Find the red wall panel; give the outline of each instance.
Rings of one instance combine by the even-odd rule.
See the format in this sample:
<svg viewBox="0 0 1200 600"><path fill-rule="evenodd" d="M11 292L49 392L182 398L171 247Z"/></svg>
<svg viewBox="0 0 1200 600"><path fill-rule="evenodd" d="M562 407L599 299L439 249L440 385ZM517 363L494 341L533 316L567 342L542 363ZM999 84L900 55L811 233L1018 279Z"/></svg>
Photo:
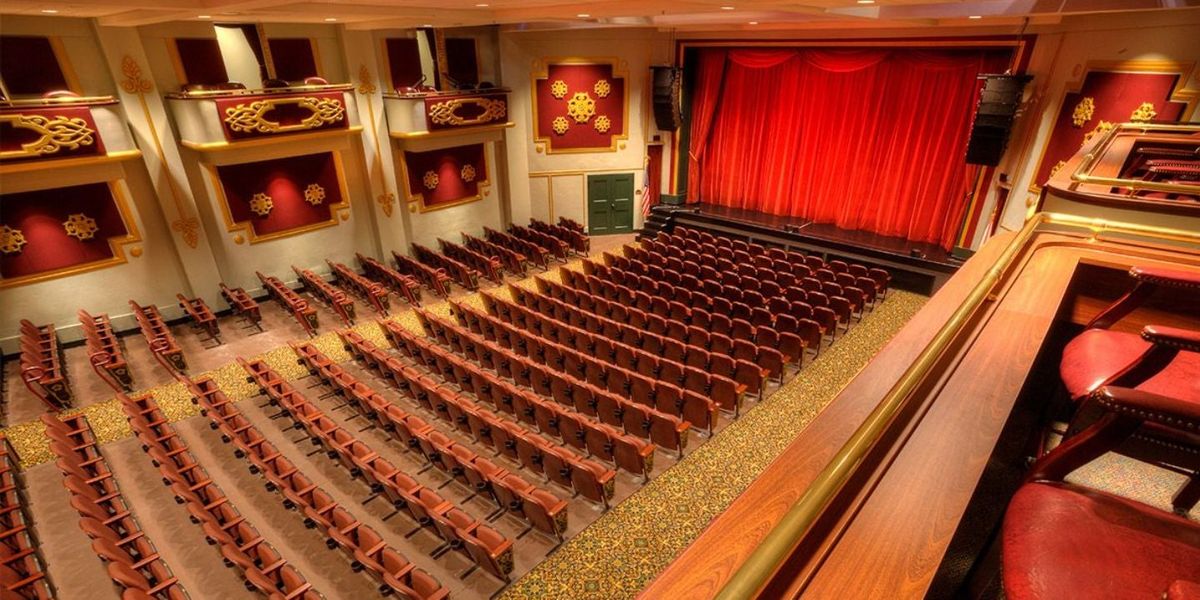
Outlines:
<svg viewBox="0 0 1200 600"><path fill-rule="evenodd" d="M480 196L480 183L488 179L484 143L420 152L404 152L410 198L419 196L426 208L457 203ZM436 176L436 183L431 189L425 185L428 173Z"/></svg>
<svg viewBox="0 0 1200 600"><path fill-rule="evenodd" d="M23 277L113 258L114 254L108 238L128 235L128 231L109 185L102 182L77 186L0 195L0 224L20 231L26 242L18 253L7 253L0 255L0 274L5 278ZM98 228L90 239L82 240L69 236L63 224L72 214L82 214L93 219Z"/></svg>
<svg viewBox="0 0 1200 600"><path fill-rule="evenodd" d="M343 201L337 170L335 157L331 152L232 165L220 166L216 168L224 194L229 216L234 223L249 223L254 236L259 237L284 234L294 230L332 221L334 217L330 207ZM255 195L262 193L270 197L272 208L265 216L255 214L250 207ZM324 198L315 205L305 200L305 191L314 183L324 191Z"/></svg>
<svg viewBox="0 0 1200 600"><path fill-rule="evenodd" d="M616 139L626 134L624 118L626 110L625 78L616 76L611 64L566 64L550 63L547 69L547 77L535 79L536 138L547 143L550 152L564 151L608 150L616 148ZM583 94L594 103L593 113L583 120L569 115L571 102L579 94ZM555 130L555 119L565 119L567 130L560 132ZM607 93L598 90L602 82L607 83ZM556 93L556 81L566 86ZM600 125L602 116L607 122L607 127Z"/></svg>

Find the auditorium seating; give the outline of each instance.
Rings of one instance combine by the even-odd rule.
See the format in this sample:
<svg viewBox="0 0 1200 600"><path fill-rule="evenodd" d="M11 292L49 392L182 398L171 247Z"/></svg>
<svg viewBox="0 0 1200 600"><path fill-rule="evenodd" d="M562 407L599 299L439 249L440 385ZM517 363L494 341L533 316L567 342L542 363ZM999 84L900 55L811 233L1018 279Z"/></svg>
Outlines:
<svg viewBox="0 0 1200 600"><path fill-rule="evenodd" d="M469 249L483 255L500 261L504 268L511 273L523 278L527 273L526 266L526 258L523 254L483 239L472 236L465 233L461 233L464 245Z"/></svg>
<svg viewBox="0 0 1200 600"><path fill-rule="evenodd" d="M508 230L511 235L535 245L543 249L551 255L564 262L568 261L568 254L570 247L568 243L553 236L538 230L514 224L511 224Z"/></svg>
<svg viewBox="0 0 1200 600"><path fill-rule="evenodd" d="M680 386L655 386L648 375L621 368L610 368L605 363L577 350L543 338L461 305L452 304L451 312L458 321L456 325L428 313L418 312L418 317L428 335L481 365L490 367L499 375L555 401L615 427L621 427L630 434L682 455L691 423L681 414L697 417L696 427L706 428L715 414L714 401L720 404L722 398L732 407L740 404L741 392L732 381L697 373L693 379L701 386L718 379L729 387L719 387L711 400L697 390ZM687 368L670 361L664 361L657 366L673 373ZM393 336L395 346L403 333L392 327L384 329ZM641 368L648 371L654 366L648 357ZM636 382L638 391L631 401Z"/></svg>
<svg viewBox="0 0 1200 600"><path fill-rule="evenodd" d="M1147 424L1194 433L1200 425L1200 402L1129 388L1103 387L1088 395L1092 403L1104 411L1104 416L1088 429L1069 438L1036 463L1032 472L1011 500L1002 528L1002 576L1005 597L1011 600L1062 598L1136 597L1180 599L1193 598L1200 589L1200 523L1129 499L1063 481L1073 471L1118 446Z"/></svg>
<svg viewBox="0 0 1200 600"><path fill-rule="evenodd" d="M316 309L312 306L298 294L277 277L266 275L260 272L255 273L263 284L269 296L275 299L284 309L290 313L309 336L315 336L318 326L318 317Z"/></svg>
<svg viewBox="0 0 1200 600"><path fill-rule="evenodd" d="M475 251L455 243L438 238L438 242L442 252L445 257L458 262L497 284L502 283L502 264L500 260Z"/></svg>
<svg viewBox="0 0 1200 600"><path fill-rule="evenodd" d="M70 503L79 513L79 525L92 541L92 550L104 561L109 577L122 591L125 598L160 598L172 600L184 600L189 597L167 564L160 556L124 497L102 453L86 417L80 414L59 418L45 413L42 418L58 468L64 477L63 483L70 495Z"/></svg>
<svg viewBox="0 0 1200 600"><path fill-rule="evenodd" d="M554 237L566 243L572 250L578 254L586 256L590 251L590 238L580 230L574 229L561 224L556 225L543 222L536 219L531 219L529 228Z"/></svg>
<svg viewBox="0 0 1200 600"><path fill-rule="evenodd" d="M399 273L409 276L420 282L440 297L448 297L451 277L442 269L435 268L422 263L417 260L394 251L392 255Z"/></svg>
<svg viewBox="0 0 1200 600"><path fill-rule="evenodd" d="M292 268L309 294L328 306L342 321L344 325L349 326L353 324L356 315L353 301L343 292L337 289L316 273L309 269L303 269L293 266Z"/></svg>
<svg viewBox="0 0 1200 600"><path fill-rule="evenodd" d="M0 596L31 600L49 600L56 596L47 577L45 563L35 533L34 524L24 490L25 484L23 476L19 472L19 459L7 437L0 435L0 589L4 592Z"/></svg>
<svg viewBox="0 0 1200 600"><path fill-rule="evenodd" d="M364 301L380 314L387 315L390 306L388 292L384 286L365 277L344 264L328 260L326 261L332 272L338 285Z"/></svg>
<svg viewBox="0 0 1200 600"><path fill-rule="evenodd" d="M371 279L384 285L413 306L419 306L421 301L420 282L408 275L403 275L380 261L360 254L356 254L357 259L362 267L366 276Z"/></svg>
<svg viewBox="0 0 1200 600"><path fill-rule="evenodd" d="M19 363L22 381L27 388L53 411L70 406L73 400L66 368L54 324L38 326L22 318L20 322L20 342L21 354Z"/></svg>
<svg viewBox="0 0 1200 600"><path fill-rule="evenodd" d="M586 449L586 433L592 431L593 445L614 464L618 451L621 456L620 467L647 478L652 462L652 447L627 438L609 429L584 426L580 417L561 411L505 381L503 372L492 376L466 362L438 350L406 330L391 325L387 330L389 340L406 356L479 398L491 402L495 408L529 425L551 432L559 425L577 433L569 439L559 428L559 438L580 449ZM614 493L615 473L613 469L548 442L539 436L527 432L519 425L503 419L476 405L458 403L458 407L473 437L527 469L540 473L549 480L606 508ZM446 394L429 394L432 385L403 373L401 389L430 411L437 413L446 412L460 428L464 425L449 403L443 408L438 408ZM554 419L555 415L568 414L566 420ZM470 408L474 408L475 418L471 416Z"/></svg>
<svg viewBox="0 0 1200 600"><path fill-rule="evenodd" d="M187 371L187 366L183 351L157 307L152 304L143 307L131 299L129 305L143 335L156 358L170 370L181 373Z"/></svg>
<svg viewBox="0 0 1200 600"><path fill-rule="evenodd" d="M125 356L124 346L114 329L107 314L93 315L81 309L77 312L82 329L90 363L102 380L115 390L133 391L132 377Z"/></svg>
<svg viewBox="0 0 1200 600"><path fill-rule="evenodd" d="M467 290L478 290L479 271L450 256L441 254L420 244L412 243L413 253L417 260L431 268L436 269L448 275L450 279Z"/></svg>
<svg viewBox="0 0 1200 600"><path fill-rule="evenodd" d="M572 219L565 217L559 217L557 224L582 234L586 234L586 230L583 225Z"/></svg>
<svg viewBox="0 0 1200 600"><path fill-rule="evenodd" d="M501 232L485 226L484 229L485 237L487 241L525 256L530 263L545 270L549 268L548 256L549 252L545 249L537 245L507 233Z"/></svg>
<svg viewBox="0 0 1200 600"><path fill-rule="evenodd" d="M561 543L567 527L567 503L545 490L530 484L474 452L470 447L452 442L441 430L406 412L325 356L309 343L295 347L302 363L327 386L331 388L361 415L423 457L429 466L438 468L475 495L484 495L497 505L498 510L491 518L505 512L509 512ZM347 349L360 361L370 354L372 370L392 383L403 381L410 386L402 389L413 392L412 384L419 386L426 404L436 397L435 413L460 429L466 429L467 417L482 418L477 405L472 401L448 389L427 384L431 381L419 375L412 369L351 330L343 330L338 333ZM474 440L500 448L493 440L485 437ZM493 418L483 426L505 428ZM524 442L538 448L539 440L527 437Z"/></svg>
<svg viewBox="0 0 1200 600"><path fill-rule="evenodd" d="M385 543L378 534L355 519L297 466L284 456L239 410L211 379L187 380L194 401L201 406L201 414L208 417L211 428L220 431L224 442L235 446L234 455L251 463L248 470L265 478L267 490L280 493L285 508L297 511L306 527L311 529L322 528L328 549L342 548L354 570L365 569L379 581L381 594L397 593L403 598L438 600L448 598L448 591L434 578Z"/></svg>
<svg viewBox="0 0 1200 600"><path fill-rule="evenodd" d="M231 288L222 282L220 288L222 296L230 306L233 313L247 322L247 327L253 327L263 332L261 324L262 318L259 304L242 288Z"/></svg>
<svg viewBox="0 0 1200 600"><path fill-rule="evenodd" d="M221 342L219 327L216 316L201 297L188 298L181 294L175 294L180 307L191 320L194 328L205 333L220 346Z"/></svg>
<svg viewBox="0 0 1200 600"><path fill-rule="evenodd" d="M406 510L418 524L416 531L431 528L445 543L434 552L436 557L449 550L461 551L480 568L507 584L512 567L512 542L495 529L476 519L431 489L422 487L409 476L381 457L351 432L338 425L287 383L264 362L256 360L251 362L239 361L255 383L267 394L272 404L279 406L298 428L302 428L309 433L311 441L346 469L352 477L365 481L374 492L392 498L398 510ZM337 528L341 538L335 536L335 543L344 547L357 547L366 531L378 540L377 535L346 513L333 509L328 518Z"/></svg>
<svg viewBox="0 0 1200 600"><path fill-rule="evenodd" d="M171 488L177 502L186 508L193 522L202 528L207 542L217 548L227 565L240 570L246 590L257 590L267 596L318 600L323 597L264 538L252 522L239 511L198 462L151 395L134 398L119 393L118 397L131 428L162 477L163 484Z"/></svg>

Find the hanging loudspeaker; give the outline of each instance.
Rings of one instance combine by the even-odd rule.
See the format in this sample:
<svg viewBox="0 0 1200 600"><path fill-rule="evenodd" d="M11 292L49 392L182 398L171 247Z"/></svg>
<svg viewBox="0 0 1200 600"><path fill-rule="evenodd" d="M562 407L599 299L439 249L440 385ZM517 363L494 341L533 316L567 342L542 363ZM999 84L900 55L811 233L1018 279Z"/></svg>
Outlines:
<svg viewBox="0 0 1200 600"><path fill-rule="evenodd" d="M654 114L656 126L659 130L668 131L673 131L679 128L681 121L679 100L680 96L681 76L681 69L669 66L652 66L652 95Z"/></svg>

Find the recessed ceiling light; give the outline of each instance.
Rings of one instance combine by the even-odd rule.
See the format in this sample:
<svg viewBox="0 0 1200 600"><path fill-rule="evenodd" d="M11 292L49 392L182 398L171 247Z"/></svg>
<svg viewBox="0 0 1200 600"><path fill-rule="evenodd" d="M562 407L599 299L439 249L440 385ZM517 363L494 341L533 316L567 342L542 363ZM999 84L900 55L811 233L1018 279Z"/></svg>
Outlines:
<svg viewBox="0 0 1200 600"><path fill-rule="evenodd" d="M735 10L735 6L721 6L720 9L728 11Z"/></svg>
<svg viewBox="0 0 1200 600"><path fill-rule="evenodd" d="M750 21L748 24L753 26L754 25L758 25L758 21Z"/></svg>
<svg viewBox="0 0 1200 600"><path fill-rule="evenodd" d="M479 3L475 4L475 7L481 8L485 8L489 6L489 4L485 3Z"/></svg>
<svg viewBox="0 0 1200 600"><path fill-rule="evenodd" d="M982 19L982 16L978 15L971 15L967 18L970 19L975 20Z"/></svg>
<svg viewBox="0 0 1200 600"><path fill-rule="evenodd" d="M576 15L579 18L590 18L590 14L586 13L580 13Z"/></svg>
<svg viewBox="0 0 1200 600"><path fill-rule="evenodd" d="M327 22L336 22L337 20L337 18L329 17L331 18L325 18L324 21Z"/></svg>
<svg viewBox="0 0 1200 600"><path fill-rule="evenodd" d="M433 28L433 25L431 24L424 24L420 27L425 28Z"/></svg>
<svg viewBox="0 0 1200 600"><path fill-rule="evenodd" d="M876 3L875 2L875 0L857 0L857 3L867 5Z"/></svg>
<svg viewBox="0 0 1200 600"><path fill-rule="evenodd" d="M57 14L59 11L55 9L44 9L40 11L42 12L40 13L49 14Z"/></svg>
<svg viewBox="0 0 1200 600"><path fill-rule="evenodd" d="M211 15L200 15L196 18L203 19L210 19L212 18Z"/></svg>

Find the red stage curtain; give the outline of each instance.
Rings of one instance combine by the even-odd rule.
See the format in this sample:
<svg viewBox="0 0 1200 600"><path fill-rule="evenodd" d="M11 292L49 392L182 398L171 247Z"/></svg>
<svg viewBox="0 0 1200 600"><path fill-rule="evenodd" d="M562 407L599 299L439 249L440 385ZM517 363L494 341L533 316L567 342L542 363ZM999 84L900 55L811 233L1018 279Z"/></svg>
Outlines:
<svg viewBox="0 0 1200 600"><path fill-rule="evenodd" d="M697 201L700 197L699 193L702 161L709 138L709 134L714 119L721 90L727 52L722 49L704 49L699 52L699 59L696 66L697 74L691 101L691 119L688 164L688 201Z"/></svg>
<svg viewBox="0 0 1200 600"><path fill-rule="evenodd" d="M689 174L689 187L707 202L781 215L798 216L848 229L861 229L951 248L977 168L964 164L965 148L979 88L976 74L1004 70L1008 53L983 50L844 49L731 50L718 95L697 83L695 101L719 105L706 140L693 108L692 145L704 163L697 178Z"/></svg>

